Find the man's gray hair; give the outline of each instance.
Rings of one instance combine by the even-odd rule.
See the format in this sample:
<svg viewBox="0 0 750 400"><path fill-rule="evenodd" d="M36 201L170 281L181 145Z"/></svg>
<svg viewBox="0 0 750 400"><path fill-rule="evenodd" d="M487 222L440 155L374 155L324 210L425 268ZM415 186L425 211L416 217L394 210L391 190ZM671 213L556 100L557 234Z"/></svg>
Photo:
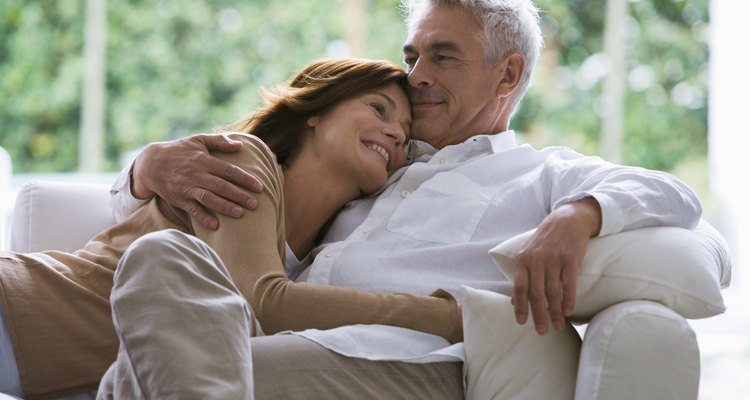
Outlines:
<svg viewBox="0 0 750 400"><path fill-rule="evenodd" d="M485 61L488 66L495 66L509 51L516 50L521 52L525 58L526 66L514 101L513 108L517 105L528 88L534 67L543 46L543 39L539 23L539 13L537 8L531 0L402 0L401 6L406 15L407 29L412 32L423 15L433 6L461 7L469 11L474 15L482 30L480 40L484 43L485 53Z"/></svg>

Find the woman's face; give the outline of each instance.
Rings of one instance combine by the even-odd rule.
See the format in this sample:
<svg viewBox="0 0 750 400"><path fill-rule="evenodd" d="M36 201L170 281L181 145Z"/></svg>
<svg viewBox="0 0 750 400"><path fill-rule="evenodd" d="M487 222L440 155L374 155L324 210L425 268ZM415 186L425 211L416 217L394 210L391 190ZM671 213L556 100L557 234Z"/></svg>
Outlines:
<svg viewBox="0 0 750 400"><path fill-rule="evenodd" d="M405 164L406 156L405 146L410 139L411 111L410 104L404 91L397 84L393 83L386 86L366 92L337 104L324 114L309 119L307 124L314 128L314 132L308 140L318 149L320 155L330 160L333 168L337 168L353 177L360 186L360 190L365 193L372 193L378 190L386 183L388 175Z"/></svg>

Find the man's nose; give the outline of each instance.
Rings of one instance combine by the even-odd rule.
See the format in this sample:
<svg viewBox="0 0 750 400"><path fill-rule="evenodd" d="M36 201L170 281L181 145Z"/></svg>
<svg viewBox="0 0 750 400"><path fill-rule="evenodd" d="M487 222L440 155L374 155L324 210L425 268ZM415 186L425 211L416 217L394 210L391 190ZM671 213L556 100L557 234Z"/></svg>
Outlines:
<svg viewBox="0 0 750 400"><path fill-rule="evenodd" d="M426 61L425 63L422 59L418 59L408 71L408 80L410 85L417 88L422 87L430 87L433 83L431 69Z"/></svg>

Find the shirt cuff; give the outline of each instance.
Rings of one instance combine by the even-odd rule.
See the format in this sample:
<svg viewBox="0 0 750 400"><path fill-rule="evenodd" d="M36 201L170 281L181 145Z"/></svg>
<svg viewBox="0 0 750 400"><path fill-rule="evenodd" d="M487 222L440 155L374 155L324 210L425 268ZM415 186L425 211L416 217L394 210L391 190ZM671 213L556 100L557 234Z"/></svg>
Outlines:
<svg viewBox="0 0 750 400"><path fill-rule="evenodd" d="M596 199L600 206L602 218L602 225L598 236L604 236L616 233L623 232L625 225L625 215L621 206L613 199L611 197L601 193L591 193L590 196Z"/></svg>
<svg viewBox="0 0 750 400"><path fill-rule="evenodd" d="M133 213L137 209L146 203L148 199L141 200L134 197L131 191L132 172L134 164L134 160L130 165L122 170L110 188L110 205L115 221L119 223Z"/></svg>
<svg viewBox="0 0 750 400"><path fill-rule="evenodd" d="M591 192L583 192L558 200L552 208L555 209L562 205L574 202L582 199L586 197L593 197L599 204L602 217L602 224L598 236L604 236L623 231L625 224L625 217L621 206L614 201L611 197L603 193Z"/></svg>

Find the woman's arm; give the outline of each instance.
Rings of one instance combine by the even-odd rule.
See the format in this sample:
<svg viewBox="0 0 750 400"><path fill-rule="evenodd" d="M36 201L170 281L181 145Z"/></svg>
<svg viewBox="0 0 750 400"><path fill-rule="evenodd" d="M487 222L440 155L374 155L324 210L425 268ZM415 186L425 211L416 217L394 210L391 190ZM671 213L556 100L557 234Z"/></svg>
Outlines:
<svg viewBox="0 0 750 400"><path fill-rule="evenodd" d="M417 296L409 294L380 294L339 287L292 282L284 273L282 256L285 244L284 229L283 176L271 152L265 146L257 144L258 139L243 138L244 144L241 152L217 155L238 166L258 178L263 184L264 190L256 196L258 209L237 219L218 215L219 230L213 231L194 223L195 234L214 248L225 263L238 287L248 301L266 333L273 333L285 330L325 329L354 324L385 324L413 329L442 336L452 342L462 341L462 323L460 310L454 298L445 292L439 291L431 296Z"/></svg>

